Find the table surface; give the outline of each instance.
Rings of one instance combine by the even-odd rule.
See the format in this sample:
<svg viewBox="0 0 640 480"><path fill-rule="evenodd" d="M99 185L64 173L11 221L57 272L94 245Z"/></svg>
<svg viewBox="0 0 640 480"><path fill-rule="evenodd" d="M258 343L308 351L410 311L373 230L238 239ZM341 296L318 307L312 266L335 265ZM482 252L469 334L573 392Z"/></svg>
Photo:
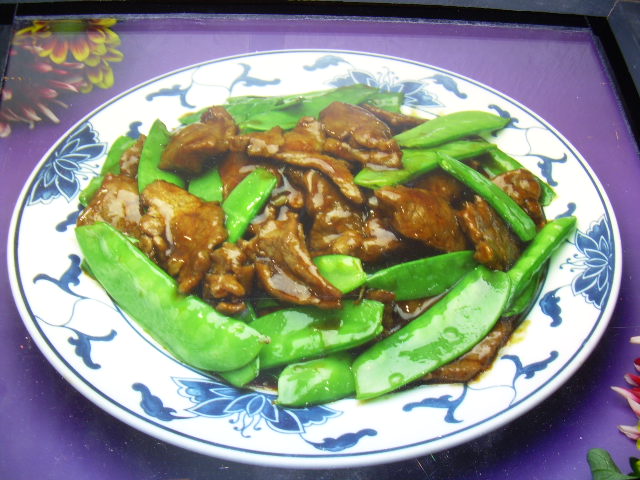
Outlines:
<svg viewBox="0 0 640 480"><path fill-rule="evenodd" d="M635 211L640 200L640 166L637 148L597 41L589 30L439 22L435 23L382 20L247 16L196 18L189 17L125 18L111 28L120 36L124 61L112 64L115 81L111 88L65 97L69 107L59 113L60 123L40 122L32 129L14 124L12 134L0 141L0 169L3 187L0 191L0 241L5 249L11 213L21 188L37 161L75 122L110 98L150 78L194 63L230 55L270 50L314 48L355 50L402 57L440 67L477 80L513 98L541 116L565 136L587 160L603 184L617 215L623 246L623 278L617 306L604 338L575 376L545 402L513 422L468 444L421 458L380 466L315 472L248 466L211 458L158 441L109 416L74 390L50 365L31 340L19 316L10 290L4 255L0 288L0 478L14 480L91 478L95 480L188 479L234 479L239 478L318 479L462 479L467 478L590 479L586 456L591 447L607 448L625 470L628 458L637 454L635 444L617 431L617 425L636 423L635 415L610 386L624 384L623 375L633 370L633 361L640 351L628 338L640 334L640 297L634 294L633 281L640 273L640 259L631 250L640 240L640 228Z"/></svg>

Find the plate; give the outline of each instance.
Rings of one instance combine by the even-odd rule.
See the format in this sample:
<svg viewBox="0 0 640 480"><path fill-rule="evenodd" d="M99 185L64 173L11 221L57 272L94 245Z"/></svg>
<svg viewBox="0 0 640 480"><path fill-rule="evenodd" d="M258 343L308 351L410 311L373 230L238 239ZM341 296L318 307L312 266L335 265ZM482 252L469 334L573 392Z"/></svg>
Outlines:
<svg viewBox="0 0 640 480"><path fill-rule="evenodd" d="M405 59L350 51L285 50L230 57L199 64L153 79L109 101L76 124L40 161L23 189L13 215L8 250L12 291L26 327L48 360L76 388L98 406L128 424L159 439L201 453L237 462L292 468L328 468L367 465L416 457L462 444L502 426L532 408L559 388L585 360L605 331L617 297L621 275L621 247L617 223L606 194L588 164L561 134L530 110L497 91L455 73ZM165 353L118 308L95 281L82 272L80 252L73 231L79 211L78 193L99 170L109 146L119 135L145 133L157 117L173 128L181 114L223 102L231 95L277 95L319 90L358 82L405 94L405 107L428 117L463 110L486 110L512 119L508 127L489 139L555 188L557 197L546 209L548 219L574 214L578 220L576 233L556 252L536 303L489 370L468 384L423 385L366 402L347 399L320 406L297 409L277 407L270 392L236 389L182 364Z"/></svg>

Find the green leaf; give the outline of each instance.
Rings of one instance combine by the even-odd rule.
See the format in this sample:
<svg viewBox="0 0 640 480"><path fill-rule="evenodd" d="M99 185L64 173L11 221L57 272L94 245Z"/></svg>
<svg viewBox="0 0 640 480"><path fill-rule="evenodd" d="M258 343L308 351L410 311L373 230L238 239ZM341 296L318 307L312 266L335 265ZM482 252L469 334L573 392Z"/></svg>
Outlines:
<svg viewBox="0 0 640 480"><path fill-rule="evenodd" d="M617 466L609 453L603 449L596 448L589 450L587 458L591 471L594 480L636 480L640 479L640 476L636 475L629 475L623 474Z"/></svg>

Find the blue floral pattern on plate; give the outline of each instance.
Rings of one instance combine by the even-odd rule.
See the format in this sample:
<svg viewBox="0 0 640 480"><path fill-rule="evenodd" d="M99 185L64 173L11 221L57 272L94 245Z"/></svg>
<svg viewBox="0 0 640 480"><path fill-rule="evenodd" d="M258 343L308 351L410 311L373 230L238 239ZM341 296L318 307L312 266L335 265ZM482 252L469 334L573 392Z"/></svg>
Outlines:
<svg viewBox="0 0 640 480"><path fill-rule="evenodd" d="M55 149L41 169L31 190L28 203L46 203L63 196L68 202L77 197L80 190L80 182L95 174L95 168L89 163L98 159L106 152L106 144L99 141L98 133L93 129L91 123L87 122L81 125L62 142Z"/></svg>

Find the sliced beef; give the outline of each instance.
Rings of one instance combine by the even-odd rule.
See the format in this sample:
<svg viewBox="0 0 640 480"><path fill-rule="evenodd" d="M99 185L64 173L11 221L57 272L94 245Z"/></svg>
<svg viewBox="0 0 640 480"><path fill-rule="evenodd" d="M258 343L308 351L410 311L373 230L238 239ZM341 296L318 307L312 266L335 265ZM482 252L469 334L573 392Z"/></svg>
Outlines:
<svg viewBox="0 0 640 480"><path fill-rule="evenodd" d="M279 126L265 132L256 132L234 137L231 141L231 149L236 152L244 152L250 157L274 159L294 167L311 168L320 171L333 181L347 198L356 203L363 204L364 198L359 188L354 182L353 176L346 163L338 159L313 150L315 141L309 133L309 138L305 137L303 130L317 128L310 120L303 118L303 123L299 124L295 133L298 138L285 133ZM293 150L295 146L304 150Z"/></svg>
<svg viewBox="0 0 640 480"><path fill-rule="evenodd" d="M284 132L281 127L277 126L267 131L261 131L233 136L230 140L230 147L232 151L247 153L250 157L260 157L273 158L280 150L285 141L284 136Z"/></svg>
<svg viewBox="0 0 640 480"><path fill-rule="evenodd" d="M309 247L313 256L329 254L342 254L356 256L367 262L375 262L383 255L397 249L401 244L400 240L386 225L383 220L372 212L368 214L360 207L349 202L333 184L321 174L314 170L302 171L298 170L290 173L293 182L303 190L305 195L305 210L311 219L311 228L309 232Z"/></svg>
<svg viewBox="0 0 640 480"><path fill-rule="evenodd" d="M407 115L400 113L387 111L369 103L365 103L360 106L373 114L390 128L393 135L399 134L404 131L415 127L425 122L427 120L416 117Z"/></svg>
<svg viewBox="0 0 640 480"><path fill-rule="evenodd" d="M203 171L207 163L219 155L225 153L229 150L229 140L237 133L238 128L230 114L223 107L215 106L205 111L201 117L201 122L190 124L173 134L162 155L160 168L177 172L188 175L198 175Z"/></svg>
<svg viewBox="0 0 640 480"><path fill-rule="evenodd" d="M137 176L138 167L143 147L146 140L146 135L140 135L136 142L129 148L125 151L120 159L120 172L133 178Z"/></svg>
<svg viewBox="0 0 640 480"><path fill-rule="evenodd" d="M374 191L375 195L379 199L381 209L390 219L391 226L402 235L407 238L417 240L434 249L447 252L463 250L467 247L467 241L459 225L456 213L448 202L439 195L429 191L405 186L382 187Z"/></svg>
<svg viewBox="0 0 640 480"><path fill-rule="evenodd" d="M284 210L278 218L267 220L258 226L256 235L248 243L246 249L249 256L254 260L258 280L264 289L277 298L289 302L302 305L314 305L324 308L338 308L341 304L341 292L334 287L322 277L312 260L306 244L304 231L296 213Z"/></svg>
<svg viewBox="0 0 640 480"><path fill-rule="evenodd" d="M139 222L142 214L141 212L137 181L129 176L122 174L118 175L108 174L105 178L101 187L79 217L77 222L78 226L87 225L99 222L109 223L123 233L136 238L140 237L140 231Z"/></svg>
<svg viewBox="0 0 640 480"><path fill-rule="evenodd" d="M236 244L225 242L211 253L211 266L205 277L203 294L206 299L212 302L217 310L226 314L236 314L246 309L245 297L251 293L255 269L245 252Z"/></svg>
<svg viewBox="0 0 640 480"><path fill-rule="evenodd" d="M486 337L482 340L471 350L454 361L437 369L423 378L423 381L444 383L467 382L471 380L490 366L494 360L499 350L507 341L515 328L516 324L514 317L508 317L500 320Z"/></svg>
<svg viewBox="0 0 640 480"><path fill-rule="evenodd" d="M333 102L319 114L319 118L328 137L325 142L324 147L325 152L350 161L392 168L398 168L402 166L401 159L402 153L397 143L392 137L392 131L386 124L369 111L361 107L340 102Z"/></svg>
<svg viewBox="0 0 640 480"><path fill-rule="evenodd" d="M529 171L525 169L517 169L497 176L491 180L510 196L534 221L539 228L543 226L545 222L545 218L542 206L540 201L542 190L538 181L534 175Z"/></svg>
<svg viewBox="0 0 640 480"><path fill-rule="evenodd" d="M413 186L425 190L432 192L440 196L451 205L455 205L460 203L467 192L467 188L459 180L439 169L422 176L414 182Z"/></svg>
<svg viewBox="0 0 640 480"><path fill-rule="evenodd" d="M312 117L302 117L294 129L284 134L284 141L281 150L286 151L316 153L321 153L326 139L322 124Z"/></svg>
<svg viewBox="0 0 640 480"><path fill-rule="evenodd" d="M224 212L216 202L205 202L174 184L159 180L152 183L142 193L142 202L147 211L139 221L143 234L140 245L143 250L170 274L177 277L180 291L184 293L190 292L200 283L211 264L211 252L228 237L224 225Z"/></svg>
<svg viewBox="0 0 640 480"><path fill-rule="evenodd" d="M341 161L327 155L313 153L299 152L282 152L273 157L279 160L293 166L305 168L311 168L320 171L335 183L345 197L357 204L362 204L364 201L364 197L360 189L354 182L353 176L348 167Z"/></svg>
<svg viewBox="0 0 640 480"><path fill-rule="evenodd" d="M219 163L218 168L223 185L223 197L226 198L233 189L249 174L258 167L258 163L249 158L247 154L243 152L228 152Z"/></svg>
<svg viewBox="0 0 640 480"><path fill-rule="evenodd" d="M466 201L460 215L460 220L463 228L475 247L475 257L478 262L492 269L506 271L514 264L521 252L521 246L519 240L495 211L484 199L476 195L472 201Z"/></svg>

